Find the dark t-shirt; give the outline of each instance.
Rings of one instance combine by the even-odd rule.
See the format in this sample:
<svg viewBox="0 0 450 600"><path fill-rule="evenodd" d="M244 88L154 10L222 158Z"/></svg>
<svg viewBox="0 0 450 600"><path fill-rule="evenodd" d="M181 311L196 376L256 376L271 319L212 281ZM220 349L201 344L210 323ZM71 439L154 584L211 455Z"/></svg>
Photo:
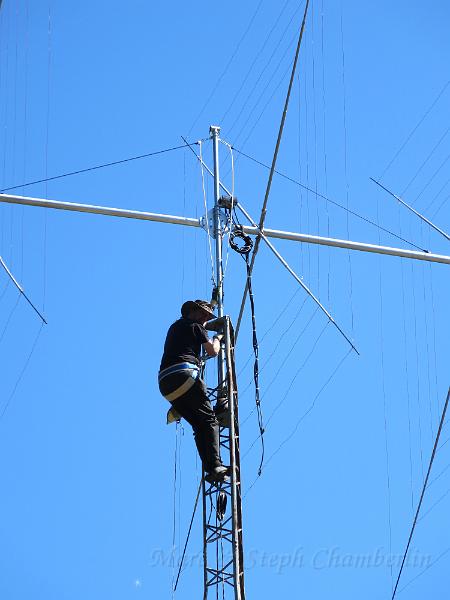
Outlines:
<svg viewBox="0 0 450 600"><path fill-rule="evenodd" d="M209 339L207 332L204 327L200 324L185 318L180 318L169 327L164 347L164 351L160 366L160 370L181 362L191 362L199 365L200 361L201 345Z"/></svg>

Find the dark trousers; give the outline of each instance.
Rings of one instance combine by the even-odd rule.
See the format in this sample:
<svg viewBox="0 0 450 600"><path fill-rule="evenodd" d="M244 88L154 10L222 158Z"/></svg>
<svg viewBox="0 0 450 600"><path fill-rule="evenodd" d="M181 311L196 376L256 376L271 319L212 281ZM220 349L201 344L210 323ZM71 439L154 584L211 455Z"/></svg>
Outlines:
<svg viewBox="0 0 450 600"><path fill-rule="evenodd" d="M205 470L208 471L222 464L220 457L219 440L219 425L207 394L205 383L199 377L193 386L185 394L171 403L176 410L192 427L197 448Z"/></svg>

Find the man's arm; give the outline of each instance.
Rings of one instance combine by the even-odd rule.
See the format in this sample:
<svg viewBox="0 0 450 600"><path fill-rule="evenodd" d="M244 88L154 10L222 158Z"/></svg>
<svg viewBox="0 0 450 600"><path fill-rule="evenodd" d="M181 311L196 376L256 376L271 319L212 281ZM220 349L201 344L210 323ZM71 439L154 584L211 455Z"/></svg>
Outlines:
<svg viewBox="0 0 450 600"><path fill-rule="evenodd" d="M224 336L221 334L217 334L212 337L207 341L202 344L203 348L208 355L212 357L217 356L220 350L220 342Z"/></svg>

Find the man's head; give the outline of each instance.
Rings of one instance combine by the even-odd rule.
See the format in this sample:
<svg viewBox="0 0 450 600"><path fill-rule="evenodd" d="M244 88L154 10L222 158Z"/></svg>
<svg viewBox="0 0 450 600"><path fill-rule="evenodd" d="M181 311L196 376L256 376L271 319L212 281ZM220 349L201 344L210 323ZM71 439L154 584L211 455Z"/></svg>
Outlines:
<svg viewBox="0 0 450 600"><path fill-rule="evenodd" d="M203 324L215 317L212 306L208 302L201 300L197 300L193 301L189 300L182 305L181 309L181 313L183 317L199 323Z"/></svg>

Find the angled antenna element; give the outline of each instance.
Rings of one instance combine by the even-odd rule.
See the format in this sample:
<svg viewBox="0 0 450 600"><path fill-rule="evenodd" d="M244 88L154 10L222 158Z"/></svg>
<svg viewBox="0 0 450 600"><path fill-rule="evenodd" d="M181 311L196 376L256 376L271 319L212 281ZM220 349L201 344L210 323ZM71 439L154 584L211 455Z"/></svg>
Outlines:
<svg viewBox="0 0 450 600"><path fill-rule="evenodd" d="M44 324L48 324L45 318L35 305L30 299L25 292L23 287L19 283L5 263L4 259L0 255L0 263L10 279L23 297L24 297L27 302L37 314L43 322Z"/></svg>
<svg viewBox="0 0 450 600"><path fill-rule="evenodd" d="M447 233L437 226L430 220L416 210L400 197L390 190L385 186L374 178L370 177L370 180L376 184L385 191L397 200L401 204L436 231L444 237L450 242L450 237Z"/></svg>

